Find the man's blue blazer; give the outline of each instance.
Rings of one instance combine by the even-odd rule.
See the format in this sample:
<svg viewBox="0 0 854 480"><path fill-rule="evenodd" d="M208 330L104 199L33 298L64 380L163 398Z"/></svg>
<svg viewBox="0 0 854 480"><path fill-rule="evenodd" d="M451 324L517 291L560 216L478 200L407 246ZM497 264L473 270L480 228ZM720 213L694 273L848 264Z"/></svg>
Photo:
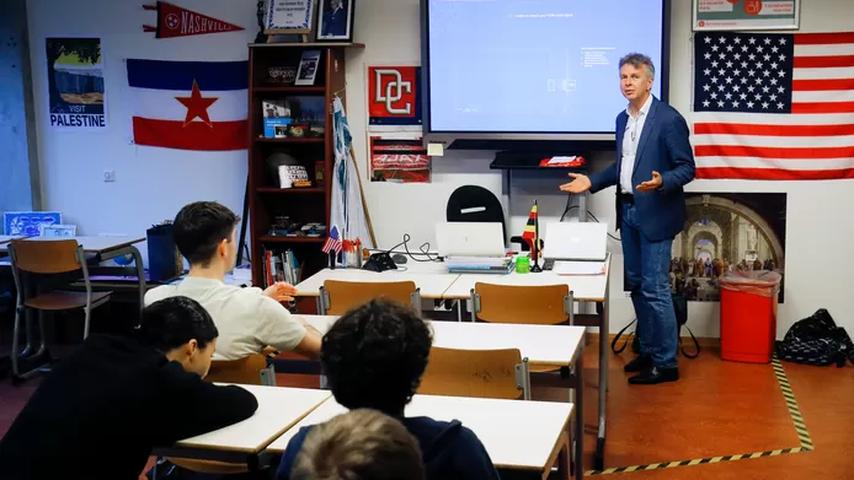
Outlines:
<svg viewBox="0 0 854 480"><path fill-rule="evenodd" d="M685 206L683 186L692 180L695 174L695 163L689 140L689 131L685 120L675 109L654 97L639 140L632 178L632 192L626 192L622 192L619 183L622 155L622 145L629 114L625 110L619 113L616 119L616 161L604 170L590 175L592 193L613 185L617 185L617 229L620 224L620 205L619 194L632 193L639 216L641 233L650 241L659 241L674 237L683 230L685 218ZM658 191L636 192L637 185L652 178L653 169L662 175L663 185Z"/></svg>

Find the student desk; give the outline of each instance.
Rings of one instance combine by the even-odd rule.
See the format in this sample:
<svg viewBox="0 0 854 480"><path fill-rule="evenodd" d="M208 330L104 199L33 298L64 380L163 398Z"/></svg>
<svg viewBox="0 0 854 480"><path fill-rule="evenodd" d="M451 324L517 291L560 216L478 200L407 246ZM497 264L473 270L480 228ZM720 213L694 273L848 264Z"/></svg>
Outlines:
<svg viewBox="0 0 854 480"><path fill-rule="evenodd" d="M144 301L145 288L144 268L140 252L133 245L145 241L145 237L121 236L76 236L65 238L57 238L29 237L27 241L46 241L67 240L71 239L76 240L86 253L95 256L94 261L100 262L128 254L132 255L139 280L139 303L141 311ZM5 241L0 241L0 252L8 253L8 244L11 239ZM0 237L1 240L7 237Z"/></svg>
<svg viewBox="0 0 854 480"><path fill-rule="evenodd" d="M578 412L582 412L583 400L582 362L584 343L584 328L579 326L510 324L430 321L430 327L434 335L433 345L440 347L473 350L516 348L520 350L522 357L527 357L531 366L569 367L573 374L570 384L575 392L574 403ZM338 317L330 316L300 315L300 317L320 332L325 333ZM583 418L579 415L575 423L575 456L583 467ZM542 375L548 378L556 375Z"/></svg>
<svg viewBox="0 0 854 480"><path fill-rule="evenodd" d="M460 275L448 273L444 264L433 262L417 262L411 261L397 271L375 272L364 270L339 268L333 269L325 268L295 286L297 290L297 296L314 297L319 298L321 288L325 280L335 280L357 282L380 282L413 281L420 292L421 298L436 299L442 299L444 293L456 279Z"/></svg>
<svg viewBox="0 0 854 480"><path fill-rule="evenodd" d="M444 421L459 420L479 437L496 468L541 472L543 479L547 478L553 465L557 464L562 467L562 478L568 478L568 448L570 444L567 432L567 426L574 406L570 403L510 400L424 395L415 395L405 410L406 417L425 416ZM283 452L288 443L301 427L321 423L339 414L347 412L345 408L330 398L271 444L268 450L275 454Z"/></svg>
<svg viewBox="0 0 854 480"><path fill-rule="evenodd" d="M272 442L331 396L329 391L322 390L252 385L239 385L251 392L258 400L258 408L252 417L229 426L203 434L181 440L171 446L155 448L155 455L222 461L248 464L250 470L257 470L261 461L261 454Z"/></svg>
<svg viewBox="0 0 854 480"><path fill-rule="evenodd" d="M538 285L567 284L573 293L574 301L591 302L596 305L596 314L579 313L574 316L576 325L599 327L599 366L597 443L594 456L594 468L601 471L604 466L604 453L606 434L606 399L608 386L609 276L611 257L609 253L605 262L606 272L599 275L559 275L549 271L539 273L519 274L513 272L507 275L485 274L449 274L442 263L417 264L412 268L413 261L407 264L412 270L376 273L350 269L324 269L296 286L298 296L319 296L319 286L327 279L358 281L368 278L378 281L413 280L422 290L422 297L462 301L469 299L476 282L516 285ZM437 297L436 291L446 283L450 276L454 278ZM530 355L523 350L523 355Z"/></svg>

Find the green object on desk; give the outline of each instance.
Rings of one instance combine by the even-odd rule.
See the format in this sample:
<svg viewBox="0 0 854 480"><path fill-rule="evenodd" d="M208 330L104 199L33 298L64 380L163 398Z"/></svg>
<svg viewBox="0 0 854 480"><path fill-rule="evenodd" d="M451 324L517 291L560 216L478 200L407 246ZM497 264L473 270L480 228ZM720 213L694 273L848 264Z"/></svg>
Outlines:
<svg viewBox="0 0 854 480"><path fill-rule="evenodd" d="M516 258L516 272L522 274L530 272L530 257L521 255Z"/></svg>

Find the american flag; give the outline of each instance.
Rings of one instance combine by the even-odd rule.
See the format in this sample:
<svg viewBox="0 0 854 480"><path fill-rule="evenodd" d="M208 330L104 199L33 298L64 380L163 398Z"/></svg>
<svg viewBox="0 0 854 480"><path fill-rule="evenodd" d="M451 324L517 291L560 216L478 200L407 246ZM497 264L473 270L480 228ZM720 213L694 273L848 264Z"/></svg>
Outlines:
<svg viewBox="0 0 854 480"><path fill-rule="evenodd" d="M777 180L854 178L854 33L779 34L730 32L706 32L695 35L695 62L693 139L697 178L725 178Z"/></svg>
<svg viewBox="0 0 854 480"><path fill-rule="evenodd" d="M322 248L323 252L328 254L330 251L334 250L336 254L342 251L343 246L337 226L333 225L330 230L329 236L326 240Z"/></svg>

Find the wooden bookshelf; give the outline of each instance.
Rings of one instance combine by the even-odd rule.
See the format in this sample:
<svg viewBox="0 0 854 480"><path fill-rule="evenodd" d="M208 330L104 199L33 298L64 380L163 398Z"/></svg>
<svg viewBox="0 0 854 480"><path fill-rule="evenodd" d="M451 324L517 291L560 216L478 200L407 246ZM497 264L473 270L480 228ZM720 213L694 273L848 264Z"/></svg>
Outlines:
<svg viewBox="0 0 854 480"><path fill-rule="evenodd" d="M320 251L327 234L318 237L294 237L271 235L273 225L281 225L285 218L291 223L320 223L330 228L331 174L334 161L334 142L332 128L332 102L336 92L344 101L345 71L345 48L364 46L342 43L308 43L304 44L250 44L249 49L250 76L248 89L250 137L248 154L250 234L253 282L262 287L265 282L264 257L267 250L276 254L291 249L302 267L301 278L306 278L325 266L327 256ZM265 138L262 105L264 100L283 100L294 96L322 97L325 108L322 136ZM319 50L321 54L313 86L276 85L268 79L269 67L298 67L304 50ZM281 189L273 165L268 165L267 158L276 153L285 153L307 168L312 187ZM316 182L318 169L322 175L323 183Z"/></svg>

